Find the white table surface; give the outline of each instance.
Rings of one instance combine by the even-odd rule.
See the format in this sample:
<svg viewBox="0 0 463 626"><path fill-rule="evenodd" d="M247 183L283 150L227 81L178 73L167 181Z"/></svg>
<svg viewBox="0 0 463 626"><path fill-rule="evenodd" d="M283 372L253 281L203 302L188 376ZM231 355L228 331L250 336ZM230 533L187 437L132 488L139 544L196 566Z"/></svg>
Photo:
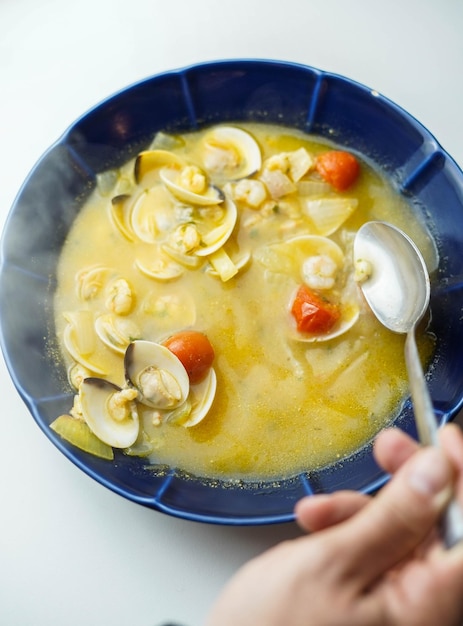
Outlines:
<svg viewBox="0 0 463 626"><path fill-rule="evenodd" d="M0 0L0 221L2 225L24 178L47 147L56 140L75 118L114 91L157 72L220 58L269 58L296 61L350 76L391 98L423 122L462 167L463 163L463 0L235 0L231 2L211 0ZM126 501L90 479L59 453L37 427L19 397L1 359L0 368L1 427L0 452L0 624L7 626L155 626L169 619L191 626L201 626L208 608L222 585L246 560L283 539L298 535L294 524L245 528L205 525L172 518Z"/></svg>

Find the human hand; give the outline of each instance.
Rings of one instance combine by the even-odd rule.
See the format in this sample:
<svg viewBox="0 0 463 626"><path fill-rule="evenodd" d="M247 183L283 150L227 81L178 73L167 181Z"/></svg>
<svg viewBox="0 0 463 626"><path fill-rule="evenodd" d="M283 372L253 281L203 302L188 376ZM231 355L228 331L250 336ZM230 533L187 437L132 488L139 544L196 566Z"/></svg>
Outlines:
<svg viewBox="0 0 463 626"><path fill-rule="evenodd" d="M375 445L375 455L380 465L394 476L375 498L353 492L340 492L330 495L311 496L300 501L296 508L296 517L301 527L313 534L282 543L246 564L228 584L209 615L206 626L442 626L460 626L463 621L463 544L449 550L444 549L437 533L438 521L454 490L459 502L463 504L463 435L454 424L441 429L441 449L420 447L403 433L394 429L380 433Z"/></svg>

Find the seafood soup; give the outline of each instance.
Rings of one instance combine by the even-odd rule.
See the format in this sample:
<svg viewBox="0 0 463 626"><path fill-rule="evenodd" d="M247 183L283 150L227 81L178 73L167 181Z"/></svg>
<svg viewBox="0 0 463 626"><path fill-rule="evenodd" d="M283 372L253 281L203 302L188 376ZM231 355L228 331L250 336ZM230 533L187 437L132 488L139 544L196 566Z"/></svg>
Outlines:
<svg viewBox="0 0 463 626"><path fill-rule="evenodd" d="M366 220L381 219L400 227L417 243L430 269L437 265L431 238L405 200L371 161L295 129L251 123L216 126L179 136L158 133L149 148L121 168L100 174L97 187L78 215L63 248L59 262L55 309L57 334L76 395L68 415L58 416L52 426L61 436L89 452L112 460L115 448L126 454L144 456L152 465L168 465L198 476L258 480L284 477L330 464L362 448L399 413L407 391L403 337L381 327L365 304L358 284L367 268L353 266L352 249L355 233ZM433 338L423 331L417 340L424 363L433 351Z"/></svg>

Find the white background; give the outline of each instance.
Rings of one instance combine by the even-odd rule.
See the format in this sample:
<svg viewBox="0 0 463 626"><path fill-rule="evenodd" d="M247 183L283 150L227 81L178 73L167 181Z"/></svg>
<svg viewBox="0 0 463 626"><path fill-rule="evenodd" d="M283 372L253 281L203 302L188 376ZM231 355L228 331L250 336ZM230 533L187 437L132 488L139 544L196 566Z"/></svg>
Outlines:
<svg viewBox="0 0 463 626"><path fill-rule="evenodd" d="M463 0L453 0L201 0L0 0L0 222L2 226L20 185L39 157L79 115L111 93L154 73L219 58L266 58L296 61L349 76L388 96L424 123L462 167L463 163ZM126 501L88 478L58 452L36 426L16 392L1 359L0 368L0 624L8 626L155 626L170 619L192 626L201 626L208 608L222 585L245 560L279 541L299 534L293 525L240 528L203 525L172 518Z"/></svg>

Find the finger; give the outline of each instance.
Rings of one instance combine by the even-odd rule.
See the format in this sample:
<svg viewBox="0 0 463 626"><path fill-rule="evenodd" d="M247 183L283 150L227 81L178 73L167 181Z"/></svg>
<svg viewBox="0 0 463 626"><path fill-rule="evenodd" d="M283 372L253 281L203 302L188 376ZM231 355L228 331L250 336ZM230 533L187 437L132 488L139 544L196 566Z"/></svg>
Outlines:
<svg viewBox="0 0 463 626"><path fill-rule="evenodd" d="M342 491L329 495L324 495L309 496L299 501L295 507L296 520L300 527L307 532L315 532L344 521L359 511L369 501L369 497L357 492ZM383 430L379 435L375 443L375 456L378 462L386 471L393 473L419 448L419 444L401 430L394 428Z"/></svg>
<svg viewBox="0 0 463 626"><path fill-rule="evenodd" d="M304 498L297 503L295 509L296 520L299 526L307 532L314 532L322 530L344 521L349 518L363 508L368 502L370 498L364 494L358 492L348 491L340 491L330 495L315 495Z"/></svg>
<svg viewBox="0 0 463 626"><path fill-rule="evenodd" d="M454 470L442 450L435 447L427 447L420 450L402 466L383 490L352 518L330 531L340 553L339 558L340 566L338 573L357 587L364 589L372 584L379 577L411 554L425 539L434 527L451 495Z"/></svg>
<svg viewBox="0 0 463 626"><path fill-rule="evenodd" d="M442 448L454 467L455 473L455 477L453 495L454 502L449 505L449 509L442 523L442 530L446 545L455 547L457 543L461 547L463 544L463 435L461 430L456 424L450 424L442 428L439 433L439 441Z"/></svg>
<svg viewBox="0 0 463 626"><path fill-rule="evenodd" d="M374 456L379 465L387 472L393 474L420 448L419 444L405 433L397 428L389 428L381 432L377 437L374 446Z"/></svg>
<svg viewBox="0 0 463 626"><path fill-rule="evenodd" d="M440 442L448 457L450 458L456 469L459 473L463 473L463 433L460 427L455 424L447 424L440 430L439 435Z"/></svg>
<svg viewBox="0 0 463 626"><path fill-rule="evenodd" d="M440 436L440 443L447 456L453 464L456 473L455 490L456 497L463 506L463 433L460 427L455 424L448 424L442 428L439 434Z"/></svg>

